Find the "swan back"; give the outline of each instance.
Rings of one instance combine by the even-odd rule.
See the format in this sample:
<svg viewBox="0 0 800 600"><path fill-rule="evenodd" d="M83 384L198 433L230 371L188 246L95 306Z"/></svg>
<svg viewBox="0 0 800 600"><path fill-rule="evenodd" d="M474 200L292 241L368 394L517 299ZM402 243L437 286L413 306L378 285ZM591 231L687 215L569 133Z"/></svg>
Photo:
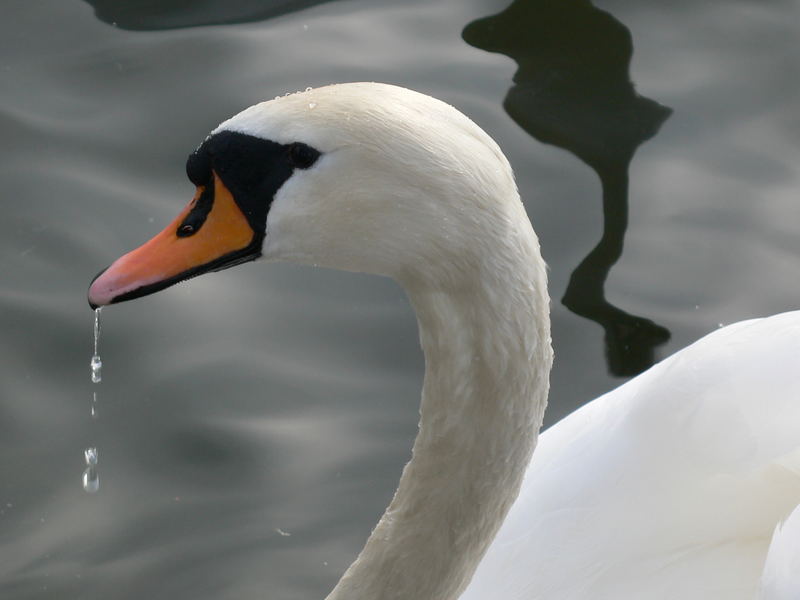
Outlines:
<svg viewBox="0 0 800 600"><path fill-rule="evenodd" d="M777 526L770 545L761 581L760 600L795 600L800 598L800 505L798 505L787 520Z"/></svg>
<svg viewBox="0 0 800 600"><path fill-rule="evenodd" d="M591 402L543 433L525 477L522 490L462 600L482 600L492 594L509 599L541 600L645 598L649 600L750 600L755 596L774 526L792 512L800 497L800 379L795 363L800 351L800 312L738 323L712 333L617 389ZM794 525L794 515L776 537L775 569L782 569Z"/></svg>

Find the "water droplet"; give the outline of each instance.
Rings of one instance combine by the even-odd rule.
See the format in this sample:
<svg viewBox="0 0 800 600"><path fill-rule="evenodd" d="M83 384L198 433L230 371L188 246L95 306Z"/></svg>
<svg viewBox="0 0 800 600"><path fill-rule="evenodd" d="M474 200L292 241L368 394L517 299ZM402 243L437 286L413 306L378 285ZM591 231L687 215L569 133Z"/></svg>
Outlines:
<svg viewBox="0 0 800 600"><path fill-rule="evenodd" d="M94 354L98 354L98 346L101 329L101 313L102 307L97 307L94 312L94 325L93 329L94 343Z"/></svg>
<svg viewBox="0 0 800 600"><path fill-rule="evenodd" d="M307 24L304 24L303 26L303 30L306 31L308 31L309 28Z"/></svg>
<svg viewBox="0 0 800 600"><path fill-rule="evenodd" d="M92 466L97 465L98 461L98 452L96 447L89 447L84 450L84 454L85 460L87 465Z"/></svg>
<svg viewBox="0 0 800 600"><path fill-rule="evenodd" d="M90 362L91 374L91 379L93 383L99 383L102 378L101 374L102 362L100 358L98 350L99 346L99 341L101 330L101 323L100 318L101 312L101 308L96 308L94 315L94 325L93 329L94 341L94 352Z"/></svg>
<svg viewBox="0 0 800 600"><path fill-rule="evenodd" d="M311 110L313 110L317 105L317 103L313 102L311 102L308 104L308 108Z"/></svg>
<svg viewBox="0 0 800 600"><path fill-rule="evenodd" d="M309 92L313 90L313 87L309 86L310 87L305 88L305 92Z"/></svg>
<svg viewBox="0 0 800 600"><path fill-rule="evenodd" d="M95 466L90 466L83 472L82 479L83 489L88 493L96 493L99 489L100 482L99 479L99 475Z"/></svg>
<svg viewBox="0 0 800 600"><path fill-rule="evenodd" d="M100 383L102 380L102 375L101 371L102 367L102 361L98 355L94 355L90 361L91 373L91 381L94 383Z"/></svg>
<svg viewBox="0 0 800 600"><path fill-rule="evenodd" d="M286 92L284 95L284 97L287 97L291 95L291 92Z"/></svg>
<svg viewBox="0 0 800 600"><path fill-rule="evenodd" d="M283 529L277 528L275 530L277 533L283 537L287 537L291 536L291 533L281 530Z"/></svg>
<svg viewBox="0 0 800 600"><path fill-rule="evenodd" d="M99 487L99 477L96 467L98 460L98 453L97 448L92 446L84 448L84 459L87 466L82 475L82 482L84 490L88 493L94 493L98 491ZM94 335L94 350L93 355L90 361L91 375L91 381L98 384L102 379L101 375L102 363L99 353L99 341L101 329L100 316L101 308L95 309L93 333ZM97 417L97 390L92 393L91 410L92 419Z"/></svg>

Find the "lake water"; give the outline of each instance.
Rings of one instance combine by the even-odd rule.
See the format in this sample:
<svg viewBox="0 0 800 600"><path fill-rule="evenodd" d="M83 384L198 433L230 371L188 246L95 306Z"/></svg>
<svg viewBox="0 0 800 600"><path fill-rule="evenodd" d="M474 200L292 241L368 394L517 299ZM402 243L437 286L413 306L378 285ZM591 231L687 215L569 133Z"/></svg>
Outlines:
<svg viewBox="0 0 800 600"><path fill-rule="evenodd" d="M80 0L7 2L0 28L0 129L3 216L0 229L0 598L9 599L322 599L357 553L392 493L414 437L423 367L413 314L399 286L381 278L291 266L250 264L103 311L102 384L89 381L93 318L84 295L94 273L162 228L190 198L194 189L184 176L184 159L217 123L252 103L286 92L338 81L379 80L414 88L455 104L498 140L516 169L519 186L550 267L555 363L547 424L624 381L624 377L725 323L797 308L800 273L800 137L796 2L610 0L596 4L608 13L562 15L553 1L517 2L511 13L492 19L507 3L488 0L279 2L161 3L159 10L114 12L114 2L97 2L99 18ZM88 495L81 485L85 448L97 447L99 491ZM628 34L634 43L630 72L638 97L624 75ZM561 304L570 285L573 310ZM607 183L605 212L599 172ZM97 417L89 416L95 391ZM624 252L613 267L624 234Z"/></svg>

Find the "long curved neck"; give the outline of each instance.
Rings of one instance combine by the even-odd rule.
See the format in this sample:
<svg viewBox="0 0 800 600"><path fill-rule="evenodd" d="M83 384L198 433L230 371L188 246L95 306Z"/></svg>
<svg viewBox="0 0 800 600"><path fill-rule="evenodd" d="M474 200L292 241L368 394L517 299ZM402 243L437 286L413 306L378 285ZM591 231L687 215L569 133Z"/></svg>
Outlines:
<svg viewBox="0 0 800 600"><path fill-rule="evenodd" d="M526 216L502 255L493 255L490 268L478 268L470 283L447 290L413 281L403 282L417 314L426 365L419 430L412 457L403 472L396 494L359 556L329 596L327 600L453 600L462 592L516 497L537 438L546 404L552 358L544 264Z"/></svg>

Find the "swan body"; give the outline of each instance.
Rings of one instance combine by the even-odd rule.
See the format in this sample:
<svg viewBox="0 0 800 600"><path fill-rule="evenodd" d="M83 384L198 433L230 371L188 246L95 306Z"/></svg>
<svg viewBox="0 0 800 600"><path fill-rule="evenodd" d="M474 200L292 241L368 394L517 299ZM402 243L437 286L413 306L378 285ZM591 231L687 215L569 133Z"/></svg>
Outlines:
<svg viewBox="0 0 800 600"><path fill-rule="evenodd" d="M768 552L761 580L759 599L764 600L792 600L800 597L800 550L800 504L785 521L777 526L771 543Z"/></svg>
<svg viewBox="0 0 800 600"><path fill-rule="evenodd" d="M357 83L324 87L253 106L221 124L189 158L186 172L198 188L194 199L172 224L142 247L117 260L94 280L88 294L93 307L150 294L191 276L256 259L283 260L388 275L403 285L417 314L426 365L419 434L393 500L357 558L327 600L477 600L697 598L785 600L798 587L786 570L797 563L800 489L800 383L794 363L800 349L800 313L790 313L720 329L547 430L531 460L546 403L552 357L545 267L535 234L521 203L509 163L489 136L460 112L428 96L385 84Z"/></svg>
<svg viewBox="0 0 800 600"><path fill-rule="evenodd" d="M461 600L481 600L492 597L523 599L610 599L630 598L700 600L755 599L774 528L800 503L800 377L795 366L800 348L800 313L794 312L740 323L720 329L654 366L647 372L577 410L541 435L519 496ZM796 568L800 552L800 508L776 535L771 550L777 563L792 556ZM799 598L800 572L776 563L768 580L790 584L796 595L765 594L765 598Z"/></svg>

